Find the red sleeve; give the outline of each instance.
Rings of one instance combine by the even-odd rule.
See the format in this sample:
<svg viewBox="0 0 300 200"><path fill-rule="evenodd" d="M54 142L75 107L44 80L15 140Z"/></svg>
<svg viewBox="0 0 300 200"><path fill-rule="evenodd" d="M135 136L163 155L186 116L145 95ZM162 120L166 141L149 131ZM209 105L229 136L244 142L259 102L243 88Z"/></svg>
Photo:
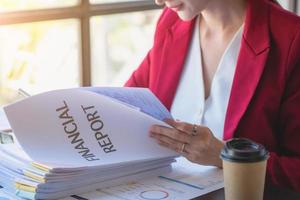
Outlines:
<svg viewBox="0 0 300 200"><path fill-rule="evenodd" d="M279 130L281 134L278 139L279 141L279 145L280 153L271 153L270 157L268 161L267 170L267 179L270 179L271 182L277 185L284 187L288 187L300 192L300 56L300 36L299 32L291 46L289 59L287 62L287 66L293 66L289 68L288 67L286 72L287 82L285 86L285 95L282 97L280 115L280 130Z"/></svg>

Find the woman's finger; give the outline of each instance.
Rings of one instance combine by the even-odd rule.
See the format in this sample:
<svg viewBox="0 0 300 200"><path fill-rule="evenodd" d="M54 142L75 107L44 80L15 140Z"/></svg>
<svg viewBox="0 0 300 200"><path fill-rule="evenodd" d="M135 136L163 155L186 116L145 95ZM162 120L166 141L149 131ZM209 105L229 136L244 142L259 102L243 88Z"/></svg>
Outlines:
<svg viewBox="0 0 300 200"><path fill-rule="evenodd" d="M172 126L173 127L178 130L186 133L190 135L194 135L194 136L201 132L202 127L198 125L194 124L186 123L187 122L182 122L171 119L165 119L164 121L168 124Z"/></svg>
<svg viewBox="0 0 300 200"><path fill-rule="evenodd" d="M187 152L188 148L189 148L189 144L187 143L181 142L168 137L163 135L155 134L150 135L156 139L157 139L158 143L163 145L176 151L180 153Z"/></svg>
<svg viewBox="0 0 300 200"><path fill-rule="evenodd" d="M152 137L153 137L159 141L157 142L163 142L168 144L173 147L175 148L173 149L180 149L182 142L177 141L171 138L164 135L152 133L151 136Z"/></svg>
<svg viewBox="0 0 300 200"><path fill-rule="evenodd" d="M191 137L190 139L189 135L185 134L180 131L176 129L163 126L157 125L152 125L150 129L150 133L158 134L161 135L165 136L182 143L190 143L191 141Z"/></svg>
<svg viewBox="0 0 300 200"><path fill-rule="evenodd" d="M188 151L187 153L186 149L188 145L185 145L185 148L182 152L182 149L175 148L175 147L167 143L160 141L158 141L158 144L162 146L172 150L180 154L185 157L188 157Z"/></svg>

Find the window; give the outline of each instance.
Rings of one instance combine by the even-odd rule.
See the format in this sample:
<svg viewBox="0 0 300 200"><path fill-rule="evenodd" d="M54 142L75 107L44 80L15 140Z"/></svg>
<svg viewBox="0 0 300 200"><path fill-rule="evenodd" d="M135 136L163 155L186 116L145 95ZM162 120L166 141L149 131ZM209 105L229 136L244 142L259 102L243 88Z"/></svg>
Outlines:
<svg viewBox="0 0 300 200"><path fill-rule="evenodd" d="M136 68L146 54L152 43L154 27L161 10L154 4L154 0L0 0L0 105L15 101L19 96L17 90L21 88L29 93L34 94L48 90L72 87L95 85L96 86L119 86L123 84L134 68ZM297 0L278 0L284 8L295 11L300 6Z"/></svg>
<svg viewBox="0 0 300 200"><path fill-rule="evenodd" d="M1 0L0 5L0 12L7 12L16 11L29 10L40 9L55 8L62 7L73 6L78 5L79 1L80 0L20 0Z"/></svg>
<svg viewBox="0 0 300 200"><path fill-rule="evenodd" d="M36 93L44 90L48 90L56 88L79 86L79 65L80 61L79 56L79 21L76 19L67 19L65 20L59 20L43 22L26 23L13 25L5 25L0 27L0 82L0 90L3 103L9 102L17 97L17 93L18 88L31 89L31 93Z"/></svg>
<svg viewBox="0 0 300 200"><path fill-rule="evenodd" d="M133 71L140 63L153 43L151 39L155 29L154 25L159 12L155 11L145 11L143 12L137 12L104 16L98 16L91 19L91 31L92 67L92 84L97 85L114 86L123 85Z"/></svg>
<svg viewBox="0 0 300 200"><path fill-rule="evenodd" d="M148 39L153 37L154 26L160 11L153 0L78 0L1 0L0 6L0 105L15 101L19 97L17 89L21 88L29 93L34 94L49 90L56 89L91 85L104 86L115 86L122 85L134 68L136 68L153 42Z"/></svg>

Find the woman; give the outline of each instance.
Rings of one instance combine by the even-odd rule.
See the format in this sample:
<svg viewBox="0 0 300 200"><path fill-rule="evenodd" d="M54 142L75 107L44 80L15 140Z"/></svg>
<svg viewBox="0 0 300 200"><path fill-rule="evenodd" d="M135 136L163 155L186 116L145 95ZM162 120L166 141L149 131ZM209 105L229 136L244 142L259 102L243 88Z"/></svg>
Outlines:
<svg viewBox="0 0 300 200"><path fill-rule="evenodd" d="M193 162L201 164L222 167L222 163L219 157L220 152L223 147L223 142L233 137L246 137L264 145L270 152L267 167L267 180L277 185L300 191L300 51L300 18L284 10L277 4L270 0L155 0L158 5L166 4L166 8L163 12L158 22L153 47L137 70L133 74L125 86L146 87L151 89L179 121L167 120L174 128L155 126L151 127L150 135L157 140L159 144L175 150Z"/></svg>

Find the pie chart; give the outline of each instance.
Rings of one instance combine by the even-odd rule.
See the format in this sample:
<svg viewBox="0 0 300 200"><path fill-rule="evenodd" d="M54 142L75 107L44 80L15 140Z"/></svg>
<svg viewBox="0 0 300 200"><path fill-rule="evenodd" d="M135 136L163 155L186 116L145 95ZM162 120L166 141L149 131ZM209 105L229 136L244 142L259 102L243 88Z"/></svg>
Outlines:
<svg viewBox="0 0 300 200"><path fill-rule="evenodd" d="M148 200L160 200L167 199L169 196L168 192L161 190L148 190L141 192L139 196L143 199Z"/></svg>

